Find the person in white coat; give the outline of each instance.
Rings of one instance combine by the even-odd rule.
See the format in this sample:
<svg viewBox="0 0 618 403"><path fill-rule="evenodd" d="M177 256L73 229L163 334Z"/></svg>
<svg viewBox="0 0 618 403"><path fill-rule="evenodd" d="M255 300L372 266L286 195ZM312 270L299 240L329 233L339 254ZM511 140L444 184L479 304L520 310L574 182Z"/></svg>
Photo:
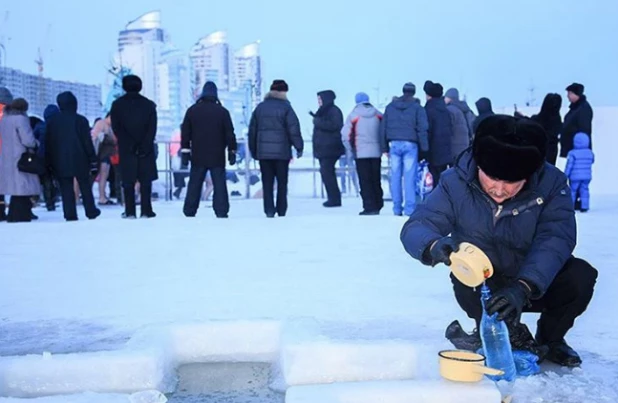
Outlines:
<svg viewBox="0 0 618 403"><path fill-rule="evenodd" d="M355 95L356 105L347 118L341 132L344 145L348 153L352 154L355 160L357 173L360 185L360 191L363 203L363 210L359 215L378 215L384 205L381 181L381 161L380 126L382 115L370 102L369 96L362 92Z"/></svg>

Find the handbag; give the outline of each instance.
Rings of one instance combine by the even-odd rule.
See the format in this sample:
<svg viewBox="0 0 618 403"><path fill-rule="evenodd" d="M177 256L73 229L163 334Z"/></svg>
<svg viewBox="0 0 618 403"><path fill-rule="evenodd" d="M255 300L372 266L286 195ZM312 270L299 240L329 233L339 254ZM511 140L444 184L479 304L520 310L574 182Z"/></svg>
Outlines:
<svg viewBox="0 0 618 403"><path fill-rule="evenodd" d="M36 154L35 150L31 149L25 149L27 150L23 153L18 161L17 166L18 170L22 172L31 174L42 175L46 173L46 168L44 162L42 158Z"/></svg>

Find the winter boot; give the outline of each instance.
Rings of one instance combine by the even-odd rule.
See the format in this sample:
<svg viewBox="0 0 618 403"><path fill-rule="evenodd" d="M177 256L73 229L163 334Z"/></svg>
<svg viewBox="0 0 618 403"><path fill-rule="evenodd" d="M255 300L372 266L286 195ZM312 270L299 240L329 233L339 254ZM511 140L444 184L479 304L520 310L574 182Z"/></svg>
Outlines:
<svg viewBox="0 0 618 403"><path fill-rule="evenodd" d="M548 352L545 358L550 361L562 366L569 367L577 367L581 365L582 361L580 357L577 352L570 347L563 339L561 341L549 343L546 347L548 348Z"/></svg>
<svg viewBox="0 0 618 403"><path fill-rule="evenodd" d="M323 203L323 206L327 208L337 207L341 207L342 205L341 201L333 201L327 200L327 201Z"/></svg>
<svg viewBox="0 0 618 403"><path fill-rule="evenodd" d="M0 222L6 221L7 219L6 210L4 201L0 201Z"/></svg>
<svg viewBox="0 0 618 403"><path fill-rule="evenodd" d="M546 358L549 348L546 346L539 344L532 335L527 325L520 323L516 325L507 322L511 345L513 350L527 351L537 355L539 364Z"/></svg>
<svg viewBox="0 0 618 403"><path fill-rule="evenodd" d="M364 210L359 213L360 216L370 216L379 215L380 213L380 211L378 210Z"/></svg>
<svg viewBox="0 0 618 403"><path fill-rule="evenodd" d="M482 348L482 343L477 328L470 334L466 333L461 326L459 322L455 320L448 326L445 333L445 337L458 349L471 351L475 352Z"/></svg>

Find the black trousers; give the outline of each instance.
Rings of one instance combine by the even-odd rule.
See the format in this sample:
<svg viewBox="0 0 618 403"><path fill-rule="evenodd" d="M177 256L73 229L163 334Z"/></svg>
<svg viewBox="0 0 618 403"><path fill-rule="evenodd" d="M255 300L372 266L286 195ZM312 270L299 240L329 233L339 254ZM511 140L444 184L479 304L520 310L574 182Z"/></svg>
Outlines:
<svg viewBox="0 0 618 403"><path fill-rule="evenodd" d="M57 190L52 176L49 172L43 175L40 175L40 181L42 185L43 189L43 195L47 210L55 210L55 203L57 192Z"/></svg>
<svg viewBox="0 0 618 403"><path fill-rule="evenodd" d="M15 223L18 222L28 222L32 221L32 201L30 196L11 196L8 210L7 221Z"/></svg>
<svg viewBox="0 0 618 403"><path fill-rule="evenodd" d="M327 200L332 203L341 204L341 193L338 185L335 166L339 158L320 158L319 161L321 178L326 190L327 196Z"/></svg>
<svg viewBox="0 0 618 403"><path fill-rule="evenodd" d="M571 257L555 278L545 294L540 299L531 301L531 307L524 307L524 312L542 313L537 325L537 341L543 344L563 340L568 331L573 327L575 319L585 311L592 297L598 273L589 263L581 259ZM480 286L475 290L460 283L455 277L451 275L457 302L470 318L474 319L479 327L482 311L480 299ZM493 292L508 284L509 280L503 277L495 276L486 281L489 287Z"/></svg>
<svg viewBox="0 0 618 403"><path fill-rule="evenodd" d="M276 213L280 216L285 216L288 206L287 200L288 186L289 160L261 160L259 161L263 187L263 202L265 215L273 215ZM274 199L274 185L275 179L277 182L277 191L276 206Z"/></svg>
<svg viewBox="0 0 618 403"><path fill-rule="evenodd" d="M191 217L195 216L199 207L203 186L208 170L210 173L214 189L213 198L213 209L217 217L222 217L227 215L230 209L229 198L226 181L226 172L225 167L217 167L209 168L197 166L192 163L190 171L186 197L184 203L183 212L186 216Z"/></svg>
<svg viewBox="0 0 618 403"><path fill-rule="evenodd" d="M73 178L58 178L62 201L64 216L65 220L73 221L78 219L76 205L76 197L73 185ZM99 215L99 212L95 205L90 178L77 178L77 180L81 194L86 216L90 219L95 218Z"/></svg>
<svg viewBox="0 0 618 403"><path fill-rule="evenodd" d="M125 216L136 216L136 205L135 188L136 182L127 183L126 181L122 183L124 198ZM140 180L140 188L141 216L148 215L153 213L152 200L152 181L147 181L141 182Z"/></svg>
<svg viewBox="0 0 618 403"><path fill-rule="evenodd" d="M552 165L556 165L557 158L558 154L558 145L556 144L549 144L547 150L546 157L546 161Z"/></svg>
<svg viewBox="0 0 618 403"><path fill-rule="evenodd" d="M380 211L383 207L384 203L383 198L383 192L381 184L381 158L364 158L356 160L356 168L358 176L360 188L360 192L363 204L363 209L366 211Z"/></svg>
<svg viewBox="0 0 618 403"><path fill-rule="evenodd" d="M433 187L435 188L438 184L440 179L441 173L448 169L449 165L448 164L444 165L433 165L429 164L429 170L432 176L433 180Z"/></svg>
<svg viewBox="0 0 618 403"><path fill-rule="evenodd" d="M4 195L0 195L0 221L2 221L6 220L6 212L5 207L6 209L5 197Z"/></svg>

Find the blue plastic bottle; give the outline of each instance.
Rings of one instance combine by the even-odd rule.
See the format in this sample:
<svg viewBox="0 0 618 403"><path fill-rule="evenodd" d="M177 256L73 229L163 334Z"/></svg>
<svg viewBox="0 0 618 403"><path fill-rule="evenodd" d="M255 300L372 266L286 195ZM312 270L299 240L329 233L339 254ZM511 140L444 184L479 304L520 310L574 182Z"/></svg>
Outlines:
<svg viewBox="0 0 618 403"><path fill-rule="evenodd" d="M516 369L509 337L508 329L506 323L497 319L497 314L490 316L487 313L485 307L487 302L491 297L491 292L485 283L481 286L481 301L483 308L483 313L480 325L480 334L484 352L486 359L486 365L491 368L498 369L504 371L504 375L500 376L489 376L493 381L505 380L510 382L514 380L516 376Z"/></svg>

